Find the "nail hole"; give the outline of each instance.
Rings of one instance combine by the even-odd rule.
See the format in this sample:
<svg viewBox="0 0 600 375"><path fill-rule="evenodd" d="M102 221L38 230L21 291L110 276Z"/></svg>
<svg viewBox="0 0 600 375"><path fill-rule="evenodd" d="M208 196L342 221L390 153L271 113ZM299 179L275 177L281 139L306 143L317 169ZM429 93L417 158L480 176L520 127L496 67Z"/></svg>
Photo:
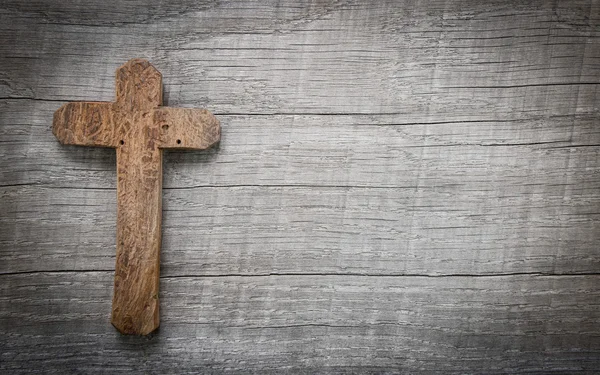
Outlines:
<svg viewBox="0 0 600 375"><path fill-rule="evenodd" d="M120 144L123 145L124 145L124 140L120 140Z"/></svg>
<svg viewBox="0 0 600 375"><path fill-rule="evenodd" d="M181 144L181 140L179 139L177 139L177 144Z"/></svg>
<svg viewBox="0 0 600 375"><path fill-rule="evenodd" d="M168 130L169 126L170 125L163 125L162 128L164 130Z"/></svg>

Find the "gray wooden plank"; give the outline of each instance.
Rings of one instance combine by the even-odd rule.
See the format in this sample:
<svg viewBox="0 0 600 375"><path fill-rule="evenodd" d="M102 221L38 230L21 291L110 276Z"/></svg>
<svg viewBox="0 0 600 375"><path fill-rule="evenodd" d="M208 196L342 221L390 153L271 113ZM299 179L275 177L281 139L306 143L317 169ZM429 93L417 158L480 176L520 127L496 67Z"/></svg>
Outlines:
<svg viewBox="0 0 600 375"><path fill-rule="evenodd" d="M600 365L598 324L600 119L598 88L600 84L600 3L595 0L525 2L433 1L426 2L294 1L199 2L183 0L153 5L130 2L78 0L70 2L4 0L0 6L0 330L0 370L12 373L235 372L594 373ZM165 164L162 329L147 340L120 336L108 325L114 258L115 157L111 150L61 147L49 132L51 113L67 100L113 100L115 68L133 56L148 58L163 72L168 105L210 108L224 123L221 147L205 153L168 153Z"/></svg>
<svg viewBox="0 0 600 375"><path fill-rule="evenodd" d="M0 346L0 369L12 373L45 372L122 373L126 372L163 373L223 372L255 373L288 371L342 373L376 371L422 373L595 373L600 357L600 292L597 287L598 276L573 276L553 277L531 276L491 277L407 277L269 276L265 277L161 278L161 329L152 338L121 337L108 323L112 277L111 272L60 273L0 276L0 325L4 333Z"/></svg>
<svg viewBox="0 0 600 375"><path fill-rule="evenodd" d="M133 56L149 57L164 74L168 101L190 106L206 105L218 113L397 113L409 122L458 120L485 114L496 119L513 119L523 112L538 115L561 114L579 107L597 108L597 86L600 81L597 2L585 1L556 6L551 2L524 3L515 1L494 3L430 1L427 5L412 2L399 7L395 2L314 4L305 8L294 1L278 2L277 6L253 2L242 4L215 3L206 8L206 3L190 6L184 12L150 17L145 8L127 21L134 9L114 2L79 2L73 9L47 4L50 8L11 2L5 6L0 44L0 72L5 78L4 97L30 97L55 100L110 100L113 96L114 68ZM88 12L97 12L101 17L87 18ZM591 93L580 92L581 86L589 86ZM111 14L110 19L101 18L106 12Z"/></svg>
<svg viewBox="0 0 600 375"><path fill-rule="evenodd" d="M288 185L400 187L465 185L473 190L494 187L501 181L504 187L512 189L524 184L548 186L563 183L593 188L597 185L598 151L600 144L600 130L597 125L598 113L573 113L565 116L537 117L516 121L485 120L432 123L404 123L395 115L342 116L306 115L257 116L245 115L219 115L223 127L220 147L204 152L167 152L165 167L165 188L181 188L195 186L247 185ZM69 187L114 188L114 154L113 150L60 146L51 134L49 119L60 104L25 100L10 100L0 104L2 120L6 125L0 132L4 161L1 174L3 185L30 183ZM25 117L30 123L22 123Z"/></svg>
<svg viewBox="0 0 600 375"><path fill-rule="evenodd" d="M499 194L498 190L466 190L437 188L269 187L253 186L209 187L165 190L163 196L163 227L162 272L166 275L190 275L302 273L393 275L404 274L498 274L532 272L559 274L600 272L600 255L596 251L600 238L597 187L565 200L564 185L559 185L557 193L545 192L530 186ZM18 186L4 190L2 198L8 202L0 219L0 253L3 259L0 273L42 270L113 270L115 251L116 193L114 189L67 189L39 186Z"/></svg>

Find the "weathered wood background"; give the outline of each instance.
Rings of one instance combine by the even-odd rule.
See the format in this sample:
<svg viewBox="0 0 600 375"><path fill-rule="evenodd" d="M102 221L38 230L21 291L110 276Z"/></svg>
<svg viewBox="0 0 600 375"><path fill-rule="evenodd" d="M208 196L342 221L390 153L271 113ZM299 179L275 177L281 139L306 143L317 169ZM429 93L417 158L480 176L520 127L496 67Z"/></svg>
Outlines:
<svg viewBox="0 0 600 375"><path fill-rule="evenodd" d="M550 1L195 1L154 2L105 0L45 1L1 0L0 11L0 370L4 373L126 373L267 372L544 373L596 373L600 366L600 1ZM168 152L165 159L160 331L147 338L120 336L109 323L115 255L116 183L114 150L61 146L51 133L52 113L66 101L114 100L114 69L132 57L148 58L164 75L166 105L209 108L221 120L223 131L221 146L207 152Z"/></svg>

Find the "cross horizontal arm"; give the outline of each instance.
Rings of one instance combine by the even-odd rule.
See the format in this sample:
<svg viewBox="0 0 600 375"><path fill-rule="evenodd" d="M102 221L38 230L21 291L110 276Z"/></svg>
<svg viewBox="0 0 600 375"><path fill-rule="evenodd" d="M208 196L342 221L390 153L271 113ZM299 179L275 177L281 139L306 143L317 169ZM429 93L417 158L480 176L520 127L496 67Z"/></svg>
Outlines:
<svg viewBox="0 0 600 375"><path fill-rule="evenodd" d="M206 110L202 109L196 109L165 107L160 107L153 110L153 121L158 130L159 148L197 149L206 149L220 141L220 124L216 117Z"/></svg>
<svg viewBox="0 0 600 375"><path fill-rule="evenodd" d="M53 133L62 144L108 147L117 147L118 143L118 136L115 135L114 119L113 104L109 102L73 102L64 105L55 112L53 122Z"/></svg>

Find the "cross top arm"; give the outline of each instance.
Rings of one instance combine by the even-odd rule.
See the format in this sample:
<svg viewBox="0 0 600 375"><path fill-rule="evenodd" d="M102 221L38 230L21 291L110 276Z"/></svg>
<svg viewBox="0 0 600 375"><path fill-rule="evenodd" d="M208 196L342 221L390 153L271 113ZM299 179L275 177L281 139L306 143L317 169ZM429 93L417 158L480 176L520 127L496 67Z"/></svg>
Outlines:
<svg viewBox="0 0 600 375"><path fill-rule="evenodd" d="M64 144L118 148L123 145L130 135L139 138L136 128L144 127L146 131L143 135L150 143L150 147L186 149L205 149L220 141L220 123L208 110L167 107L162 107L162 75L147 60L133 59L116 70L116 102L74 102L65 104L55 112L53 122L53 132L60 142Z"/></svg>

